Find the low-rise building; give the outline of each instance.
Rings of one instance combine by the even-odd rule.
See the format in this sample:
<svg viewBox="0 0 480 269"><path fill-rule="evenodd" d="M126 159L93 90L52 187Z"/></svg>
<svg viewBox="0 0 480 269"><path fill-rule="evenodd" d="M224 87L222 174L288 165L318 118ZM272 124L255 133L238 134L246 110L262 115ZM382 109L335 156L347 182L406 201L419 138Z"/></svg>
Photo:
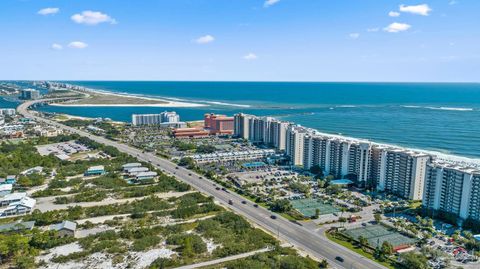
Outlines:
<svg viewBox="0 0 480 269"><path fill-rule="evenodd" d="M185 128L187 127L187 123L183 122L162 122L164 123L160 123L160 127L167 128Z"/></svg>
<svg viewBox="0 0 480 269"><path fill-rule="evenodd" d="M150 170L146 167L136 167L128 169L128 174L132 176L135 175L137 175L139 173L147 172Z"/></svg>
<svg viewBox="0 0 480 269"><path fill-rule="evenodd" d="M12 193L8 194L1 198L0 199L0 207L8 206L8 205L12 203L19 202L19 201L27 196L27 193L23 192L15 192L17 193Z"/></svg>
<svg viewBox="0 0 480 269"><path fill-rule="evenodd" d="M32 211L36 204L36 200L32 198L28 197L23 197L20 201L11 203L5 208L4 209L0 209L0 216L4 217L11 216L22 215L30 213Z"/></svg>
<svg viewBox="0 0 480 269"><path fill-rule="evenodd" d="M148 180L153 179L158 175L157 173L152 171L147 171L149 172L141 172L137 174L136 173L135 179L138 180Z"/></svg>
<svg viewBox="0 0 480 269"><path fill-rule="evenodd" d="M245 160L249 160L262 159L271 156L275 154L275 150L271 149L264 149L260 150L238 151L218 153L204 154L199 154L191 156L196 162L200 163L213 162L236 161Z"/></svg>
<svg viewBox="0 0 480 269"><path fill-rule="evenodd" d="M128 163L123 165L122 164L122 168L124 172L128 172L128 170L133 168L140 167L143 165L140 163Z"/></svg>
<svg viewBox="0 0 480 269"><path fill-rule="evenodd" d="M173 130L173 136L176 138L199 138L208 137L210 133L210 132L205 130L201 128L177 128Z"/></svg>
<svg viewBox="0 0 480 269"><path fill-rule="evenodd" d="M13 184L17 183L17 176L13 175L8 175L6 179L5 183L9 184Z"/></svg>
<svg viewBox="0 0 480 269"><path fill-rule="evenodd" d="M0 108L0 115L7 116L12 116L16 114L16 110L12 108Z"/></svg>
<svg viewBox="0 0 480 269"><path fill-rule="evenodd" d="M0 197L4 196L11 193L13 188L13 185L11 184L0 184Z"/></svg>
<svg viewBox="0 0 480 269"><path fill-rule="evenodd" d="M103 165L99 165L97 166L93 166L88 168L86 172L83 174L86 176L102 175L105 174L105 169Z"/></svg>
<svg viewBox="0 0 480 269"><path fill-rule="evenodd" d="M27 175L34 174L36 174L34 173L39 174L43 172L43 167L39 166L35 166L37 167L30 168L20 173L20 174L25 176Z"/></svg>
<svg viewBox="0 0 480 269"><path fill-rule="evenodd" d="M57 231L58 235L58 236L63 237L70 236L74 237L75 235L77 224L74 222L66 220L60 223L51 225L49 228L49 230Z"/></svg>
<svg viewBox="0 0 480 269"><path fill-rule="evenodd" d="M0 225L0 233L10 233L20 231L31 230L34 228L35 222L36 221L29 221L25 222L17 221L15 222L7 223Z"/></svg>

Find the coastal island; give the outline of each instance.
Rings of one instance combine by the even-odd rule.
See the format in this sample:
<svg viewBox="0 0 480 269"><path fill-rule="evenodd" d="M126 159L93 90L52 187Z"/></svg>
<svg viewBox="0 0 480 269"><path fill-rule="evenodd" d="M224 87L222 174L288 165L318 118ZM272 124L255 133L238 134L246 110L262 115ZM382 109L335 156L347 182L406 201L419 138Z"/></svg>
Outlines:
<svg viewBox="0 0 480 269"><path fill-rule="evenodd" d="M58 92L65 96L66 92L77 96L81 98L72 99L67 101L50 104L53 106L87 107L133 107L137 106L146 107L196 107L207 106L204 104L191 103L185 102L173 101L164 99L133 95L114 93L94 90L82 87L67 84L55 83L50 95L55 96Z"/></svg>

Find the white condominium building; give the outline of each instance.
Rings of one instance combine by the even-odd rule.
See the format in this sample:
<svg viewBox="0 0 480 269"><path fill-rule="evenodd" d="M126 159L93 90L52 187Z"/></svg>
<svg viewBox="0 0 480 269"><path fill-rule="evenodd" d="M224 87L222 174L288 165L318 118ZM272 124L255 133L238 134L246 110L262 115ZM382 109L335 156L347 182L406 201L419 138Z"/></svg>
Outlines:
<svg viewBox="0 0 480 269"><path fill-rule="evenodd" d="M286 135L287 129L290 124L286 122L279 121L271 117L259 117L240 113L235 115L234 116L234 135L241 138L247 139L253 143L261 143L272 146L279 150L286 150Z"/></svg>
<svg viewBox="0 0 480 269"><path fill-rule="evenodd" d="M339 178L348 175L353 175L358 185L365 186L369 176L370 164L370 153L371 147L370 143L362 142L354 142L342 139L328 137L320 135L307 135L304 140L304 168L309 169L313 166L317 165L323 170L325 174L330 174Z"/></svg>
<svg viewBox="0 0 480 269"><path fill-rule="evenodd" d="M380 166L384 165L379 170L383 172L378 179L377 184L377 189L381 191L385 191L410 200L422 200L423 196L424 181L426 172L426 164L430 161L431 157L428 155L400 149L387 149L385 154L380 155L385 159L380 159Z"/></svg>
<svg viewBox="0 0 480 269"><path fill-rule="evenodd" d="M466 219L480 220L480 171L473 168L466 167L438 162L428 163L425 180L424 195L422 203L425 208L452 214L465 220Z"/></svg>
<svg viewBox="0 0 480 269"><path fill-rule="evenodd" d="M161 119L161 123L173 123L180 122L180 116L175 112L174 111L170 112L165 111L165 112L160 113Z"/></svg>
<svg viewBox="0 0 480 269"><path fill-rule="evenodd" d="M304 141L308 134L308 130L300 126L294 125L287 128L286 135L286 155L290 157L290 161L292 165L299 166L304 166Z"/></svg>
<svg viewBox="0 0 480 269"><path fill-rule="evenodd" d="M250 124L250 119L256 116L254 116L241 113L234 115L234 136L249 140L250 140L250 132L249 128Z"/></svg>
<svg viewBox="0 0 480 269"><path fill-rule="evenodd" d="M288 127L290 124L289 123L276 120L275 120L273 121L272 121L270 126L272 135L273 136L272 141L273 146L277 149L280 150L286 150L286 134Z"/></svg>
<svg viewBox="0 0 480 269"><path fill-rule="evenodd" d="M371 144L366 142L356 142L350 144L349 150L348 167L348 175L355 175L357 185L364 187L368 186L368 182L371 174Z"/></svg>
<svg viewBox="0 0 480 269"><path fill-rule="evenodd" d="M180 122L180 118L178 114L175 113L177 112L163 112L159 114L133 114L132 117L132 124L136 126L143 125L159 125L162 123L169 123Z"/></svg>

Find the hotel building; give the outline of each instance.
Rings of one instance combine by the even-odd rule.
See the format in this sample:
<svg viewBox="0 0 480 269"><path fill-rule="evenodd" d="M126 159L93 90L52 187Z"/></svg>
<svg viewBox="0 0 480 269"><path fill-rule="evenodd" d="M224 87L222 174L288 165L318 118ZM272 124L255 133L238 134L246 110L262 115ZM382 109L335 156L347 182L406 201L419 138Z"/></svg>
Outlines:
<svg viewBox="0 0 480 269"><path fill-rule="evenodd" d="M218 115L211 113L213 114L205 114L204 117L204 128L210 131L210 134L229 134L229 135L233 134L234 130L234 117L228 117L225 115Z"/></svg>

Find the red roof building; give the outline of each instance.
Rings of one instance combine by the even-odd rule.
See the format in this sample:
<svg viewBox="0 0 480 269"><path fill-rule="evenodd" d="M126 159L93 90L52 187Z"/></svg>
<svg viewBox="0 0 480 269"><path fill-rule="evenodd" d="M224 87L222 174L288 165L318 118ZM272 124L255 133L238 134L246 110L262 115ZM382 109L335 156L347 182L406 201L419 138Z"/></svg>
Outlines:
<svg viewBox="0 0 480 269"><path fill-rule="evenodd" d="M205 114L204 119L204 128L210 132L210 134L221 135L229 135L233 134L234 128L234 118L232 117L228 117L225 115L217 115L212 113L210 114Z"/></svg>

